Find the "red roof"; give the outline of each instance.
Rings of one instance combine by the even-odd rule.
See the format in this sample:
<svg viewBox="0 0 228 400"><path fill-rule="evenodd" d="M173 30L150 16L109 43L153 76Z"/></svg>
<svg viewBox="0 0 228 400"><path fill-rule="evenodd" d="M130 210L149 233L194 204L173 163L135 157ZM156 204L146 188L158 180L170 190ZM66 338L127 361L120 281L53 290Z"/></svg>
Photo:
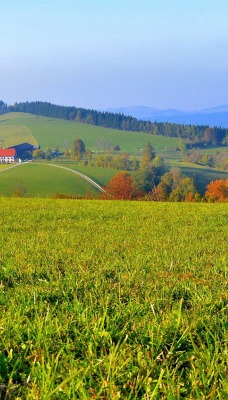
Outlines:
<svg viewBox="0 0 228 400"><path fill-rule="evenodd" d="M9 148L11 149L0 149L0 157L14 157L16 153L15 149L13 148Z"/></svg>

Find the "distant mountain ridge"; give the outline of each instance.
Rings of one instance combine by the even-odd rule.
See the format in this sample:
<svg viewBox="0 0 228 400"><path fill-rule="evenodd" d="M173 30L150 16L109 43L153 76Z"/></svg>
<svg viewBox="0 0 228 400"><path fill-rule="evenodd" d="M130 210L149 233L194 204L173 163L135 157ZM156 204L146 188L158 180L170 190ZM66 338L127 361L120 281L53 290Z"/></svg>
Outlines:
<svg viewBox="0 0 228 400"><path fill-rule="evenodd" d="M197 111L186 111L174 109L167 109L161 110L153 107L141 106L137 106L114 108L110 108L106 111L120 113L127 116L131 116L141 120L155 122L167 122L180 124L195 125L200 125L219 126L224 128L228 128L228 105L224 105L216 107L209 108Z"/></svg>

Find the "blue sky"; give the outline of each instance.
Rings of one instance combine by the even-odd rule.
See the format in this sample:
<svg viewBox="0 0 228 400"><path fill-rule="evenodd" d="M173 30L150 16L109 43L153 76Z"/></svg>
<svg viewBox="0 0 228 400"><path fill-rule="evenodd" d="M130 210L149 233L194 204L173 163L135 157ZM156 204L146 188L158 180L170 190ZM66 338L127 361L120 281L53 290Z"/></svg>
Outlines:
<svg viewBox="0 0 228 400"><path fill-rule="evenodd" d="M0 99L11 104L17 101L43 100L55 103L93 108L101 108L140 105L162 108L174 108L190 110L211 107L228 103L228 0L63 0L9 0L1 5Z"/></svg>

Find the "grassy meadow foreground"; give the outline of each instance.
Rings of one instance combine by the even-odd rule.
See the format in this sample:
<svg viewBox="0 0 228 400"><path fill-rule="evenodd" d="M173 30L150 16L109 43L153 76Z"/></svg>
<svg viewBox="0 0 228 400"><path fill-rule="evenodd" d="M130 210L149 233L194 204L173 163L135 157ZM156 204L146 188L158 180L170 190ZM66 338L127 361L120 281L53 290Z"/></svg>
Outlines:
<svg viewBox="0 0 228 400"><path fill-rule="evenodd" d="M0 398L19 399L188 399L225 399L228 392L227 375L228 371L227 320L227 233L228 217L226 204L160 203L126 202L79 200L24 199L0 198L1 229L0 238Z"/></svg>

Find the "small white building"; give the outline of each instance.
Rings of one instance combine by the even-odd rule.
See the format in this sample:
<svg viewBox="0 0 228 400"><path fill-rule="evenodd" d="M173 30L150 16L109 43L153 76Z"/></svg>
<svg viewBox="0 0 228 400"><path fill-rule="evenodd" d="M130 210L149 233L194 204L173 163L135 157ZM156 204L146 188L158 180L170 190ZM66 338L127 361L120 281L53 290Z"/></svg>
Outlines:
<svg viewBox="0 0 228 400"><path fill-rule="evenodd" d="M9 148L11 149L0 149L0 163L13 163L15 160L15 156L16 152L14 148Z"/></svg>

